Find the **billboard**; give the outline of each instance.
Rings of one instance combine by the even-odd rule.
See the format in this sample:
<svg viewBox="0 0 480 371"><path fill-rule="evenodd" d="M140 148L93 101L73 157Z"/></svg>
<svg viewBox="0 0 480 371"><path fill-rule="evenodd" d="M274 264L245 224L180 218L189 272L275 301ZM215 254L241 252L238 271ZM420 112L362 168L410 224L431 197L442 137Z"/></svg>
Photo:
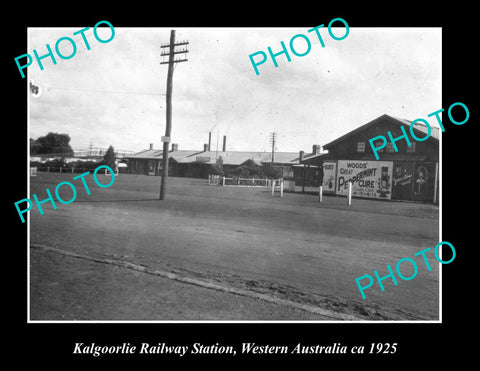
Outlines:
<svg viewBox="0 0 480 371"><path fill-rule="evenodd" d="M417 162L414 167L413 180L413 199L416 201L431 202L435 202L435 193L437 174L437 167L436 163L430 162Z"/></svg>
<svg viewBox="0 0 480 371"><path fill-rule="evenodd" d="M326 192L335 193L336 167L336 162L331 162L325 161L323 165L323 183L322 181L323 188L323 192Z"/></svg>
<svg viewBox="0 0 480 371"><path fill-rule="evenodd" d="M385 199L391 199L392 185L392 175L393 161L370 161L348 160L338 160L337 165L337 174L336 195L348 195L348 182L353 182L352 191L352 196Z"/></svg>
<svg viewBox="0 0 480 371"><path fill-rule="evenodd" d="M392 180L392 199L401 200L412 200L413 175L413 162L394 162Z"/></svg>
<svg viewBox="0 0 480 371"><path fill-rule="evenodd" d="M199 162L209 162L211 161L211 157L207 156L196 156L196 161Z"/></svg>

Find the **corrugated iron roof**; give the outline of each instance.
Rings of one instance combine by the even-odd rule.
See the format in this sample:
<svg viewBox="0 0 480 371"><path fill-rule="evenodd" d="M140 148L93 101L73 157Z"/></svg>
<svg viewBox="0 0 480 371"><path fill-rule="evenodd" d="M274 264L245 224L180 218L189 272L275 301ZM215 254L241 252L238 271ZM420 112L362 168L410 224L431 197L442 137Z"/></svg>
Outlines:
<svg viewBox="0 0 480 371"><path fill-rule="evenodd" d="M157 160L163 158L163 150L143 150L143 151L130 155L123 157L130 159L153 159ZM202 151L186 150L176 150L178 151L169 152L169 158L179 159L196 153L200 153Z"/></svg>
<svg viewBox="0 0 480 371"><path fill-rule="evenodd" d="M408 129L410 126L412 121L395 117L385 114L373 120L339 137L331 142L324 145L324 148L328 149L330 147L350 137L375 125L380 121L386 119L395 124L402 125ZM416 130L424 134L428 134L428 129L423 123L417 123L412 127ZM438 141L439 139L439 129L435 127L431 127L431 138Z"/></svg>
<svg viewBox="0 0 480 371"><path fill-rule="evenodd" d="M215 164L218 158L221 157L224 165L241 165L250 159L259 166L263 163L271 163L271 152L247 151L209 151L187 150L178 150L169 153L169 158L174 160L179 163L198 163ZM299 162L299 152L275 152L274 157L274 163L279 164L295 164ZM124 158L133 159L156 160L162 159L163 155L163 150L143 150L143 151L127 156ZM304 159L308 159L322 154L313 155L308 153L304 155Z"/></svg>
<svg viewBox="0 0 480 371"><path fill-rule="evenodd" d="M240 165L249 160L254 161L257 165L261 165L263 163L271 161L271 153L267 152L237 151L228 151L224 152L218 151L205 151L203 152L199 152L182 158L177 161L180 163L187 163L198 162L212 164L216 163L217 159L221 157L224 165ZM295 162L295 158L298 157L298 153L294 152L276 152L274 157L275 163L290 163Z"/></svg>
<svg viewBox="0 0 480 371"><path fill-rule="evenodd" d="M156 159L161 158L163 154L163 150L144 150L142 151L131 155L125 156L125 158L129 158L146 159Z"/></svg>
<svg viewBox="0 0 480 371"><path fill-rule="evenodd" d="M413 127L418 130L424 133L424 134L428 134L428 130L426 126L422 123L419 122L415 123ZM440 129L436 127L430 126L431 128L431 136L436 139L438 140L439 138ZM412 121L411 121L393 116L388 116L394 119L399 121L406 126L410 127Z"/></svg>

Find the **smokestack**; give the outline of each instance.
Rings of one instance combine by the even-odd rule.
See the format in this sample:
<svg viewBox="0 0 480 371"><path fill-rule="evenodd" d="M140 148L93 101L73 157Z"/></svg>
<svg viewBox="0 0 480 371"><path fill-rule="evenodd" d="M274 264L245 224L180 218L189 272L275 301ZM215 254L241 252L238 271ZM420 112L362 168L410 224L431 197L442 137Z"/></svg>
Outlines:
<svg viewBox="0 0 480 371"><path fill-rule="evenodd" d="M150 143L149 146L149 150L153 150L153 143Z"/></svg>
<svg viewBox="0 0 480 371"><path fill-rule="evenodd" d="M312 154L315 155L316 155L320 154L320 150L321 146L319 145L313 145L312 148Z"/></svg>
<svg viewBox="0 0 480 371"><path fill-rule="evenodd" d="M171 148L171 152L177 151L178 149L178 144L172 143Z"/></svg>
<svg viewBox="0 0 480 371"><path fill-rule="evenodd" d="M299 162L300 164L303 160L304 156L304 151L300 151L299 154Z"/></svg>
<svg viewBox="0 0 480 371"><path fill-rule="evenodd" d="M209 151L208 144L204 144L204 152L205 152Z"/></svg>
<svg viewBox="0 0 480 371"><path fill-rule="evenodd" d="M211 146L211 132L209 132L208 146L208 150L210 150Z"/></svg>
<svg viewBox="0 0 480 371"><path fill-rule="evenodd" d="M226 152L226 136L224 136L223 139L223 151L221 152Z"/></svg>

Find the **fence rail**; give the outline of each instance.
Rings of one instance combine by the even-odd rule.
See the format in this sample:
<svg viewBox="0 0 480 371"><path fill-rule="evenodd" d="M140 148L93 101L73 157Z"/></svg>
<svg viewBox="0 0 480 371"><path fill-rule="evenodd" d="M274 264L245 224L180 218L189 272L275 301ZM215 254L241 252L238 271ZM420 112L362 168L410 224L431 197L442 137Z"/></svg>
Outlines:
<svg viewBox="0 0 480 371"><path fill-rule="evenodd" d="M47 172L68 173L72 173L70 174L79 173L83 173L87 171L93 172L97 169L95 168L81 167L48 167L40 167L36 166L38 167L30 167L30 175L32 176L36 176L38 172ZM115 173L117 176L118 172L118 168L115 169ZM107 173L106 169L105 168L105 173Z"/></svg>
<svg viewBox="0 0 480 371"><path fill-rule="evenodd" d="M209 185L233 186L240 187L267 187L271 186L274 181L279 185L280 179L258 178L223 177L218 175L209 175L208 182Z"/></svg>

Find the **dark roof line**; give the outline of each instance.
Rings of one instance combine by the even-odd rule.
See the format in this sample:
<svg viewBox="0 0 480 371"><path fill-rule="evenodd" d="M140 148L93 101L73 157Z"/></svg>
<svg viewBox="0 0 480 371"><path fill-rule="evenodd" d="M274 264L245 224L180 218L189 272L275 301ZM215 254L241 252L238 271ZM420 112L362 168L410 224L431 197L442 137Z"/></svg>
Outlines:
<svg viewBox="0 0 480 371"><path fill-rule="evenodd" d="M409 127L412 121L407 120L394 117L387 114L383 114L375 119L343 135L328 143L323 146L325 149L329 149L332 146L354 135L371 127L375 125L380 121L384 119L388 119L389 121L398 125ZM426 130L424 126L415 124L412 128L414 129L420 138L424 134L426 134ZM438 128L432 127L431 136L432 139L438 141L439 137Z"/></svg>

